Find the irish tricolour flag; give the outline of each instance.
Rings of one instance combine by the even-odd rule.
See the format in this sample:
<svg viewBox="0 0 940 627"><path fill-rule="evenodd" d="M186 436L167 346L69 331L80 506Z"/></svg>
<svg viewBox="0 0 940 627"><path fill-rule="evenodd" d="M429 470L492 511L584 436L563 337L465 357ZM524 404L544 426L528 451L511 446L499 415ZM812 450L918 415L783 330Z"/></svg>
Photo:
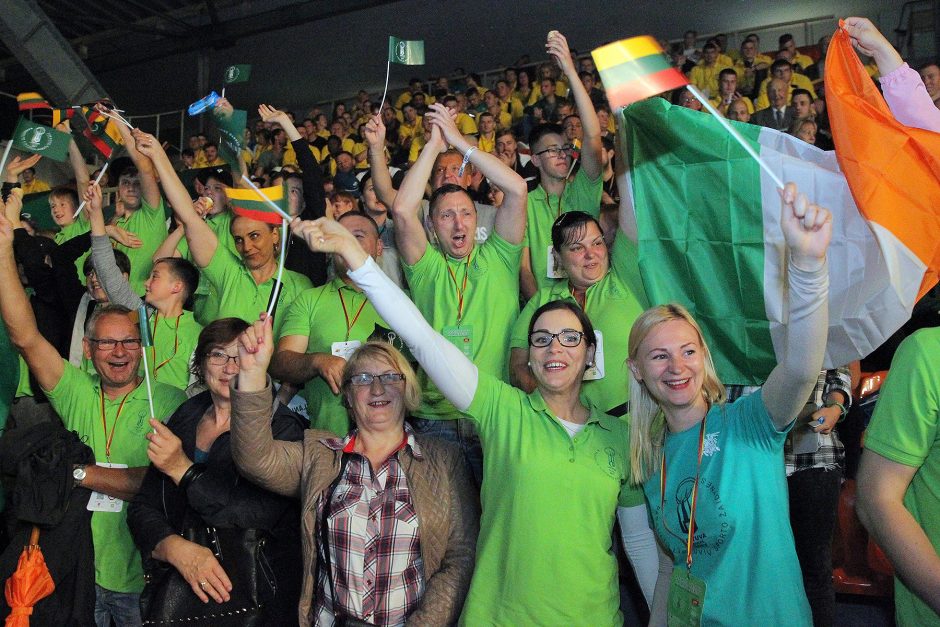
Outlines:
<svg viewBox="0 0 940 627"><path fill-rule="evenodd" d="M631 174L632 194L638 222L640 270L651 304L675 301L686 305L703 328L722 382L760 385L777 362L786 310L785 246L780 226L780 198L772 180L712 116L669 104L656 98L636 103L623 111ZM778 131L732 121L741 134L784 181L793 181L813 200L833 211L834 235L829 252L830 290L830 323L825 366L834 368L871 353L908 319L921 287L926 265L911 252L912 238L938 235L890 231L869 212L904 212L904 207L893 206L870 208L867 219L860 214L835 156Z"/></svg>

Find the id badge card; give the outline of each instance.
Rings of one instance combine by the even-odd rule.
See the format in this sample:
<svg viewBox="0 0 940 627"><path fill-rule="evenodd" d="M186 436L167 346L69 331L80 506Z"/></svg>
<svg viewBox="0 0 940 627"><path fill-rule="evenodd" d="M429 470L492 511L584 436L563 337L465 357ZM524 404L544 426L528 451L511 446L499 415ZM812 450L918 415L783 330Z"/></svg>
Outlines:
<svg viewBox="0 0 940 627"><path fill-rule="evenodd" d="M595 330L596 342L596 348L594 356L594 365L586 370L582 378L583 381L587 381L603 379L605 375L604 362L604 354L603 335L599 330Z"/></svg>
<svg viewBox="0 0 940 627"><path fill-rule="evenodd" d="M550 244L546 250L546 276L553 279L568 278L568 275L561 265L557 257L553 252L553 248Z"/></svg>
<svg viewBox="0 0 940 627"><path fill-rule="evenodd" d="M357 340L349 340L351 341L333 342L331 346L331 354L334 356L340 357L347 361L354 351L361 346L361 342Z"/></svg>
<svg viewBox="0 0 940 627"><path fill-rule="evenodd" d="M87 506L87 511L98 512L120 513L123 508L124 500L101 493L102 492L93 491L89 499ZM125 464L109 463L96 463L98 466L106 468L117 468L121 469L129 467Z"/></svg>
<svg viewBox="0 0 940 627"><path fill-rule="evenodd" d="M667 626L672 627L696 627L700 625L706 590L705 582L690 573L688 568L684 564L674 568L672 575L668 598Z"/></svg>
<svg viewBox="0 0 940 627"><path fill-rule="evenodd" d="M473 334L472 325L464 325L460 326L445 326L442 331L442 336L459 349L468 359L472 359L473 351Z"/></svg>

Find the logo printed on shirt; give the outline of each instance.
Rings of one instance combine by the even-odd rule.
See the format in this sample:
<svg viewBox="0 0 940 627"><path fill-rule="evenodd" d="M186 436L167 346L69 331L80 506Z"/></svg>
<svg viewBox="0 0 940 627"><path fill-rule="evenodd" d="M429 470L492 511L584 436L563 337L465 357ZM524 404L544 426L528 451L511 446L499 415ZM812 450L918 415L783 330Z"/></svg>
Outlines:
<svg viewBox="0 0 940 627"><path fill-rule="evenodd" d="M602 449L596 449L594 456L594 460L597 466L609 476L616 479L620 478L622 474L621 471L622 465L616 450L612 447L606 447Z"/></svg>
<svg viewBox="0 0 940 627"><path fill-rule="evenodd" d="M703 456L707 456L710 457L721 450L718 446L718 437L721 432L707 433L704 438L703 451Z"/></svg>

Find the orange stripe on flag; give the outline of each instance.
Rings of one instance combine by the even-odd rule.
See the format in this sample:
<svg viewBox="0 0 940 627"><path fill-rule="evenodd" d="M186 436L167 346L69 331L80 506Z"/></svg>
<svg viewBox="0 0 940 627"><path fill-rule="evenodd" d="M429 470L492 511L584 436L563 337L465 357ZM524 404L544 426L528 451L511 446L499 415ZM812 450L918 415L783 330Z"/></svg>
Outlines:
<svg viewBox="0 0 940 627"><path fill-rule="evenodd" d="M841 28L833 36L826 59L826 95L837 158L859 209L865 217L887 229L927 266L919 291L918 299L937 283L940 272L940 146L940 133L906 126L897 121L853 50L847 32Z"/></svg>

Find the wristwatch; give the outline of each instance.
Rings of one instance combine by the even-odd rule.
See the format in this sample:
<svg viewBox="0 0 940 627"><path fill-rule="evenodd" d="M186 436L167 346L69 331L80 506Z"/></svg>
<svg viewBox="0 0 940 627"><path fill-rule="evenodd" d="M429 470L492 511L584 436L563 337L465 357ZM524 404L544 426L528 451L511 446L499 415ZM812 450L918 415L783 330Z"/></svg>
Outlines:
<svg viewBox="0 0 940 627"><path fill-rule="evenodd" d="M78 464L73 467L72 475L73 477L73 487L77 487L81 485L82 481L86 478L86 464Z"/></svg>

